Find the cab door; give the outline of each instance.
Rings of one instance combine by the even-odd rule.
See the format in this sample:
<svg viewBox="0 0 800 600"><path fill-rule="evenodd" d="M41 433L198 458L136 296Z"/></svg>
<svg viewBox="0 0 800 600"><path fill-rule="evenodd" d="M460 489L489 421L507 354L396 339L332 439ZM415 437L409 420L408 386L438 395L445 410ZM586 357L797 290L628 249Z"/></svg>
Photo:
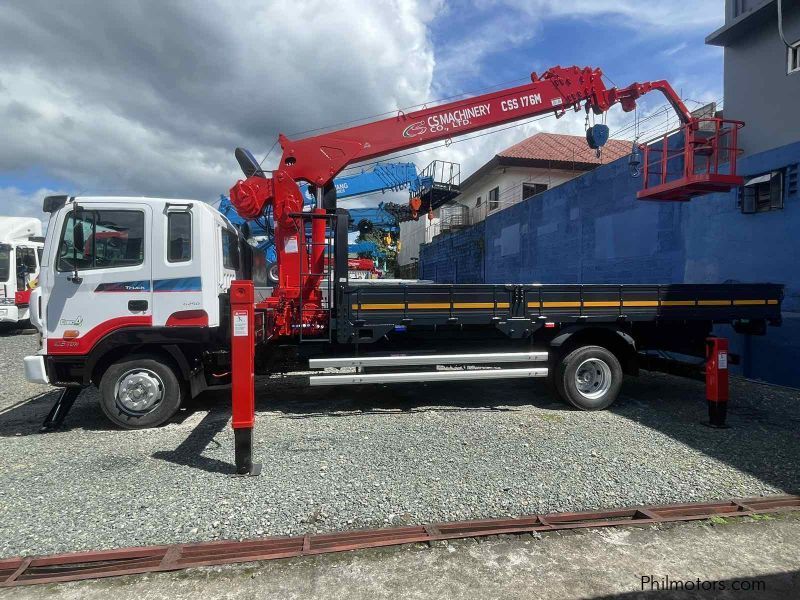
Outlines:
<svg viewBox="0 0 800 600"><path fill-rule="evenodd" d="M48 354L86 354L105 335L121 328L152 325L152 239L153 215L151 207L144 203L77 202L78 206L67 212L59 224L61 228L50 273L49 290L42 290L47 299L44 309Z"/></svg>

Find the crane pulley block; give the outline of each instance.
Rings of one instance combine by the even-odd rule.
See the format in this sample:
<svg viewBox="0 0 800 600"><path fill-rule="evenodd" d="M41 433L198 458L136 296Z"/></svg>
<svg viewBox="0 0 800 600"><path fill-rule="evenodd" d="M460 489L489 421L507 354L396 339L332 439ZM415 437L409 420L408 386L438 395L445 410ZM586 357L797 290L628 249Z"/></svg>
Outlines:
<svg viewBox="0 0 800 600"><path fill-rule="evenodd" d="M603 147L607 142L609 138L609 127L604 124L596 124L586 129L586 135L587 143L591 149L598 149Z"/></svg>

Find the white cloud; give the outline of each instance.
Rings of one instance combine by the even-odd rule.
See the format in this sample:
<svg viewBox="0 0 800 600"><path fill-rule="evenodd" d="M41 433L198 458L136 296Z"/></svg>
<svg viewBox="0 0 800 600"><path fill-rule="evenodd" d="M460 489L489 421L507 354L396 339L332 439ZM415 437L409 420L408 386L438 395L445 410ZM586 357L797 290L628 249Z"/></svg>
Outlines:
<svg viewBox="0 0 800 600"><path fill-rule="evenodd" d="M0 187L0 216L22 216L39 218L43 223L43 231L46 227L50 216L42 212L42 201L44 197L61 193L62 191L45 188L41 188L31 192L27 193L15 187Z"/></svg>
<svg viewBox="0 0 800 600"><path fill-rule="evenodd" d="M414 104L429 97L435 58L426 23L442 8L438 1L394 0L351 0L347 2L230 2L219 0L202 4L157 2L123 3L74 2L68 9L56 3L32 0L6 6L0 14L0 122L4 123L3 142L0 146L0 173L24 172L29 166L44 167L50 176L76 184L69 192L174 196L210 200L225 192L241 176L232 152L240 144L262 157L280 132L293 133Z"/></svg>

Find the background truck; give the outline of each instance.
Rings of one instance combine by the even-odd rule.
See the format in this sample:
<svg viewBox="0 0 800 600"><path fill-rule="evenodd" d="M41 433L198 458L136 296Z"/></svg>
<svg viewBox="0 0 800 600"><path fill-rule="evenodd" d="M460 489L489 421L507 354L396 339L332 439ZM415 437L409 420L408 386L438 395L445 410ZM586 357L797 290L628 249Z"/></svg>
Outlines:
<svg viewBox="0 0 800 600"><path fill-rule="evenodd" d="M0 221L0 325L13 326L27 321L29 317L29 300L31 291L39 274L43 244L41 220L34 218L1 216Z"/></svg>
<svg viewBox="0 0 800 600"><path fill-rule="evenodd" d="M714 324L729 323L739 331L759 335L781 320L782 285L768 283L693 285L540 285L525 283L458 285L395 281L351 281L346 254L350 216L336 205L332 179L348 164L538 114L560 114L572 108L602 113L617 103L632 111L637 97L655 88L666 95L684 123L682 168L661 172L652 164L643 172L655 178L639 196L682 200L742 183L735 170L737 122L693 118L669 85L663 81L606 89L599 69L554 68L523 85L301 140L279 139L284 151L277 170L268 176L249 152L237 148L236 155L246 177L231 189L231 202L243 219L261 218L268 207L273 211L279 280L266 297L259 291L263 273L238 230L217 211L201 202L134 198L49 197L43 209L52 215L45 244L43 276L31 317L42 332L42 350L24 359L27 379L67 387L54 412L84 385L98 385L105 414L117 425L132 428L154 426L167 421L184 401L206 388L229 382L232 369L243 379L232 378L238 471L247 473L253 418L240 416L253 408L236 389L252 389L253 374L300 369L327 369L309 378L310 385L323 385L546 377L561 399L582 410L607 408L619 394L623 373L636 373L642 352L653 349L703 357ZM297 184L304 181L316 186L315 205L307 211ZM591 145L600 146L608 131L599 126L586 132ZM117 246L110 252L96 240L110 231ZM718 155L730 157L724 173L719 171ZM422 213L433 207L416 205L411 208ZM244 358L247 368L231 368Z"/></svg>

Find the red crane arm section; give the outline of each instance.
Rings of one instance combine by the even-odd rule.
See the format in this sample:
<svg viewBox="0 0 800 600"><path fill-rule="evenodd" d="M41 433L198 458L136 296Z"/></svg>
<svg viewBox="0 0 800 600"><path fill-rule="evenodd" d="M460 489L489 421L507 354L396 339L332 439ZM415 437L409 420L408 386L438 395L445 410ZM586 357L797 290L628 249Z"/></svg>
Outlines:
<svg viewBox="0 0 800 600"><path fill-rule="evenodd" d="M578 110L583 102L597 114L604 112L618 101L626 111L634 110L636 98L654 89L659 89L665 94L682 119L688 120L691 115L666 81L638 84L622 89L605 87L600 69L569 67L553 67L538 78L534 72L531 83L408 113L398 112L397 116L299 140L291 140L281 134L279 139L283 152L280 168L296 181L304 180L319 186L327 184L348 164L372 159L402 150L539 115L554 113L560 116L568 107Z"/></svg>

